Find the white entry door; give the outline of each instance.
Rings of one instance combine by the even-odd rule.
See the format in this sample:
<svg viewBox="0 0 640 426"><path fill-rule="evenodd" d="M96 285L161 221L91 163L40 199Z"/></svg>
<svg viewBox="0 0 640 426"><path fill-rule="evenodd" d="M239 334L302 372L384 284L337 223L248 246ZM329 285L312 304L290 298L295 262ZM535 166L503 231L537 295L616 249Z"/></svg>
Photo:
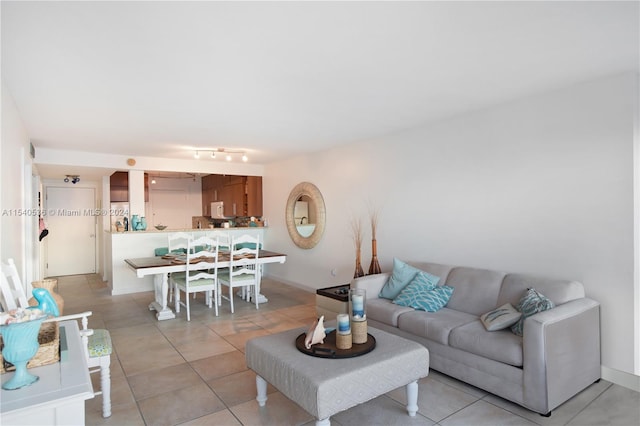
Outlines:
<svg viewBox="0 0 640 426"><path fill-rule="evenodd" d="M45 201L46 213L45 220L49 233L45 238L47 246L46 269L45 276L57 276L96 273L96 216L92 215L92 211L95 210L95 189L82 187L47 187Z"/></svg>

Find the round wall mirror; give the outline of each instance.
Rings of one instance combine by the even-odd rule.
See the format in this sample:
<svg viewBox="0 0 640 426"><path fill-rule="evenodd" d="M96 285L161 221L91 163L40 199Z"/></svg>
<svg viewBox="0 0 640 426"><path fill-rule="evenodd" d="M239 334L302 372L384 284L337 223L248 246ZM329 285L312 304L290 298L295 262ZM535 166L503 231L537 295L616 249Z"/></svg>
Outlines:
<svg viewBox="0 0 640 426"><path fill-rule="evenodd" d="M325 222L325 205L322 195L316 186L307 182L302 182L295 186L291 192L287 202L285 214L287 229L292 240L299 247L305 249L313 248L320 240L324 232Z"/></svg>

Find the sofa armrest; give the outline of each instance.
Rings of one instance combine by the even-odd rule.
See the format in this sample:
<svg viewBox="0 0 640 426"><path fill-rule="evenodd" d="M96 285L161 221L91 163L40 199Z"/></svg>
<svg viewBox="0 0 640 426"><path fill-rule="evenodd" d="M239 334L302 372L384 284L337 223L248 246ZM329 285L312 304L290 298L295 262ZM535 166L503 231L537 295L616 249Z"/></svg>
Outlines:
<svg viewBox="0 0 640 426"><path fill-rule="evenodd" d="M382 288L388 280L391 274L389 273L379 273L381 274L376 274L355 278L351 281L350 288L366 289L366 299L376 299Z"/></svg>
<svg viewBox="0 0 640 426"><path fill-rule="evenodd" d="M600 378L600 320L599 303L587 298L573 300L527 318L524 323L523 340L523 351L524 397L525 405L538 412L546 414Z"/></svg>

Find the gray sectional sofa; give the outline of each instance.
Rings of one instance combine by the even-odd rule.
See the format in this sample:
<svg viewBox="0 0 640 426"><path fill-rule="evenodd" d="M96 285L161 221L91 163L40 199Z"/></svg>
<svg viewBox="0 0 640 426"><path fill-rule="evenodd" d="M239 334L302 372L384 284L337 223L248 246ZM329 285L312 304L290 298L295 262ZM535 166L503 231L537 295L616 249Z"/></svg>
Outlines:
<svg viewBox="0 0 640 426"><path fill-rule="evenodd" d="M351 288L364 288L367 292L366 312L369 325L416 341L429 348L431 368L480 388L544 415L549 415L551 411L600 378L600 346L599 303L585 297L583 285L575 281L569 281L466 267L461 267L430 263L410 263L414 267L441 278L438 285L448 285L455 289L446 307L436 312L427 312L397 305L390 300L378 297L379 292L392 274L385 273L356 278L351 283ZM525 291L532 287L553 301L556 307L526 318L522 338L508 329L487 332L478 317L506 303L516 306Z"/></svg>

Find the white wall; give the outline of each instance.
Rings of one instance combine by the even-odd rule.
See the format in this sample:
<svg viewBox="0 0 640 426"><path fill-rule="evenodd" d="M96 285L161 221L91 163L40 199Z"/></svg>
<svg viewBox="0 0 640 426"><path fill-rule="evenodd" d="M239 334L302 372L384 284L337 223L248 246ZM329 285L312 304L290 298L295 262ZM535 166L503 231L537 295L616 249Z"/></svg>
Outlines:
<svg viewBox="0 0 640 426"><path fill-rule="evenodd" d="M31 173L31 160L29 154L29 137L10 94L2 82L2 115L0 177L0 207L2 211L0 226L0 258L5 261L10 258L14 259L24 284L31 279L38 279L33 274L38 264L36 245L38 233L33 229L37 224L37 205L33 205Z"/></svg>
<svg viewBox="0 0 640 426"><path fill-rule="evenodd" d="M147 221L150 228L158 224L168 225L169 229L192 228L192 216L202 216L202 189L200 177L188 178L178 178L154 177L156 184L151 184L151 174L149 180L149 202L147 206ZM173 222L166 218L173 218ZM172 213L167 216L168 210ZM165 213L163 217L162 212Z"/></svg>
<svg viewBox="0 0 640 426"><path fill-rule="evenodd" d="M637 95L636 75L622 75L575 86L483 110L394 135L268 165L263 179L265 214L269 221L268 248L289 254L286 265L272 267L267 271L272 277L313 289L349 282L354 272L354 252L349 223L352 217L361 216L367 225L369 204L379 209L378 256L383 270L390 270L394 256L409 261L429 261L579 280L584 283L587 295L601 303L603 367L634 373L634 299L634 278L633 133L634 99ZM290 190L301 181L313 182L324 195L328 220L323 240L312 250L297 249L288 237L284 218L285 204ZM367 226L362 263L366 272L370 261L369 231ZM335 267L338 273L334 279L329 272Z"/></svg>

